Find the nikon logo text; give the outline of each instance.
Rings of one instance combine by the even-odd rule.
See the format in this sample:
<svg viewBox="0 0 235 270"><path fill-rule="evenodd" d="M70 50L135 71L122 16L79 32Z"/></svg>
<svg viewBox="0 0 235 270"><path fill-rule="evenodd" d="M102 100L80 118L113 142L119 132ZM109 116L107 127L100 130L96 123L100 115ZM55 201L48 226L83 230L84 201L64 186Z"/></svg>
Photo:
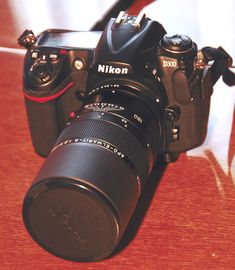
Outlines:
<svg viewBox="0 0 235 270"><path fill-rule="evenodd" d="M110 65L103 65L99 64L98 67L98 72L112 74L128 74L128 68L124 68L114 67Z"/></svg>

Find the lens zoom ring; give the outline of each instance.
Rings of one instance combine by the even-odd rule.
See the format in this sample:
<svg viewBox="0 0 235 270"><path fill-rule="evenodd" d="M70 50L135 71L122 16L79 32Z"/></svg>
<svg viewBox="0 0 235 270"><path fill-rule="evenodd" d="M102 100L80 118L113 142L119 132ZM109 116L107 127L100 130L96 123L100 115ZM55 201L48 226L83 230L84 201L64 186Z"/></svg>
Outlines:
<svg viewBox="0 0 235 270"><path fill-rule="evenodd" d="M66 140L74 138L94 138L102 140L107 142L113 145L118 149L123 152L134 165L140 177L142 182L147 178L148 174L149 167L148 160L147 151L135 137L130 133L122 127L117 125L113 123L100 120L93 120L89 119L80 121L79 119L70 126L64 130L58 139L55 145L57 145Z"/></svg>

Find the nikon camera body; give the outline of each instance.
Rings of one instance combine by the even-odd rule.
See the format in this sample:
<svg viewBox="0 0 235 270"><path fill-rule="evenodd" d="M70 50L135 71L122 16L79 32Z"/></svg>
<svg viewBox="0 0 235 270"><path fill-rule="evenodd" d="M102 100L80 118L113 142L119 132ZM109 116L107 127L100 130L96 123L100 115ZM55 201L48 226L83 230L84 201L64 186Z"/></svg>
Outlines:
<svg viewBox="0 0 235 270"><path fill-rule="evenodd" d="M100 103L100 111L112 109L101 109L102 103L110 103L118 98L122 100L121 105L127 105L124 110L128 110L127 99L137 100L152 113L161 132L161 142L154 141L152 147L159 149L157 154L172 153L179 153L195 147L202 143L206 134L210 100L212 92L209 68L201 69L196 68L197 45L186 35L167 35L163 27L157 22L141 17L123 15L121 19L112 19L103 33L99 32L80 32L65 30L47 30L39 35L34 46L26 52L24 68L24 93L30 129L35 150L39 155L47 156L51 150L61 132L66 126L72 113L78 111L84 103L89 104ZM127 120L144 131L149 121L139 110L138 106L133 104L133 109L126 113ZM103 97L114 90L116 91L108 99ZM92 106L85 105L89 110L93 110ZM146 140L147 144L151 142Z"/></svg>
<svg viewBox="0 0 235 270"><path fill-rule="evenodd" d="M35 150L38 154L47 158L25 198L23 210L23 216L25 224L32 237L42 246L53 254L68 259L82 261L100 260L110 255L118 244L133 212L142 189L158 155L169 161L174 161L178 154L200 145L205 139L209 112L210 98L212 93L211 68L203 64L195 43L187 36L178 34L168 35L162 25L147 18L142 14L133 17L122 11L116 19L112 18L103 32L79 32L67 30L48 30L35 37L31 31L25 31L18 41L27 48L24 65L24 93L30 131Z"/></svg>

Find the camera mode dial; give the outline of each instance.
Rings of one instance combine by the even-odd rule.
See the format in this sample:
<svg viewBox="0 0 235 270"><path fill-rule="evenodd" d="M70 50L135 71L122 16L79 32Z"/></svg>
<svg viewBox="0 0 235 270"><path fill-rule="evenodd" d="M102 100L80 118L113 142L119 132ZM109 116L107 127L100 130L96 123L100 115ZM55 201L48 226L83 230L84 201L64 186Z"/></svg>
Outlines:
<svg viewBox="0 0 235 270"><path fill-rule="evenodd" d="M37 83L41 84L43 83L47 83L51 78L51 70L49 65L45 63L39 62L37 62L31 67L29 75L30 75L31 79L32 79Z"/></svg>
<svg viewBox="0 0 235 270"><path fill-rule="evenodd" d="M29 81L33 83L31 84L36 84L36 86L42 86L50 82L55 78L57 73L59 72L63 57L63 50L58 50L49 48L33 48L32 50L28 51L27 58L26 56L27 62L28 75Z"/></svg>
<svg viewBox="0 0 235 270"><path fill-rule="evenodd" d="M187 35L178 34L172 35L166 34L162 39L160 45L163 50L171 56L175 58L188 57L194 56L195 52L195 46L190 37L186 36Z"/></svg>
<svg viewBox="0 0 235 270"><path fill-rule="evenodd" d="M32 30L30 30L26 29L21 35L18 39L18 44L21 46L25 47L27 49L32 48L35 44L37 40L37 39Z"/></svg>

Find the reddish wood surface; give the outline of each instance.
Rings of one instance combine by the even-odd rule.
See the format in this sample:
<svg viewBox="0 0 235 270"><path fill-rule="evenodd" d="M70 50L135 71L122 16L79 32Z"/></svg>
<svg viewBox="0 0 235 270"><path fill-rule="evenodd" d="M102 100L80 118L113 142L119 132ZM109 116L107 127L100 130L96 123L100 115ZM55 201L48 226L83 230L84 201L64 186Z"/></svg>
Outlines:
<svg viewBox="0 0 235 270"><path fill-rule="evenodd" d="M151 176L128 228L125 236L118 250L114 256L104 261L93 263L77 263L66 261L51 255L42 249L29 237L22 223L21 212L22 203L24 196L43 160L34 153L31 143L27 123L21 86L22 82L22 67L23 55L15 53L5 52L1 48L0 55L0 89L1 93L0 104L1 111L0 118L0 182L0 270L13 270L17 269L28 270L50 270L99 269L103 270L150 269L230 269L235 269L235 118L234 108L235 100L235 89L226 87L220 82L215 88L212 100L211 113L207 138L203 146L186 154L182 154L179 160L165 168L158 163ZM8 1L1 1L0 6L0 47L15 47L15 41L19 29L10 10ZM225 48L231 48L234 44L229 43L235 22L219 39L220 44L225 44ZM203 44L208 41L198 33L194 35L204 46L209 44ZM196 23L193 19L188 23L188 27ZM171 27L177 32L177 23ZM230 53L235 57L235 50Z"/></svg>

